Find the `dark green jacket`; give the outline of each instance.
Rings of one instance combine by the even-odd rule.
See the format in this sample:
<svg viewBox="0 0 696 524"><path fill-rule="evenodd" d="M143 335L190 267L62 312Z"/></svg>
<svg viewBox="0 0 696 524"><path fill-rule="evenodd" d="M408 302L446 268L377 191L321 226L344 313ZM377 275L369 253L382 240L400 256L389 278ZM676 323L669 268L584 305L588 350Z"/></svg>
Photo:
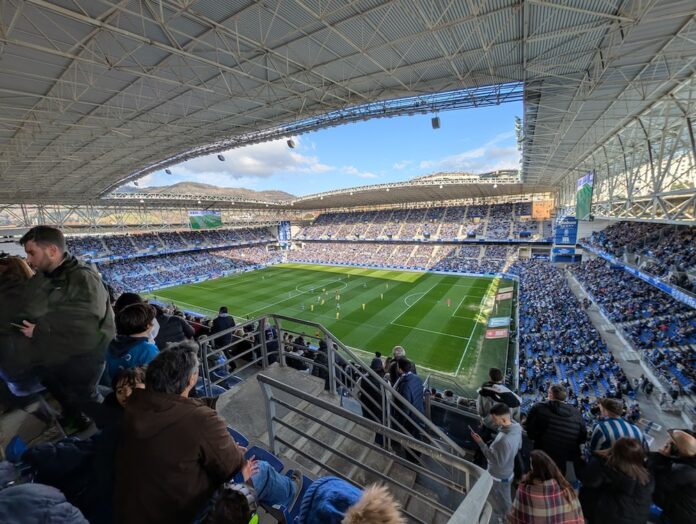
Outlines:
<svg viewBox="0 0 696 524"><path fill-rule="evenodd" d="M92 355L97 358L104 358L108 345L115 335L114 315L110 304L109 295L98 273L68 253L63 264L51 273L35 275L31 280L32 296L29 297L28 314L43 310L39 316L27 320L37 323L33 338L34 353L37 365L50 365L60 363L74 356L83 355Z"/></svg>

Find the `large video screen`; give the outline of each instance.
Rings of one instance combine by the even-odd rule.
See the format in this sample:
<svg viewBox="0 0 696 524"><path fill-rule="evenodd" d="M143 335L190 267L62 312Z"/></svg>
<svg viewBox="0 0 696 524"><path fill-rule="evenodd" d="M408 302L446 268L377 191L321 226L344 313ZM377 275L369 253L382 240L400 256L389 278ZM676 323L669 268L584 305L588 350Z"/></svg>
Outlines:
<svg viewBox="0 0 696 524"><path fill-rule="evenodd" d="M593 192L594 171L590 171L579 179L577 184L576 205L576 216L577 220L589 220L590 218Z"/></svg>
<svg viewBox="0 0 696 524"><path fill-rule="evenodd" d="M222 225L221 211L203 210L205 211L188 211L191 228L195 230L220 228Z"/></svg>

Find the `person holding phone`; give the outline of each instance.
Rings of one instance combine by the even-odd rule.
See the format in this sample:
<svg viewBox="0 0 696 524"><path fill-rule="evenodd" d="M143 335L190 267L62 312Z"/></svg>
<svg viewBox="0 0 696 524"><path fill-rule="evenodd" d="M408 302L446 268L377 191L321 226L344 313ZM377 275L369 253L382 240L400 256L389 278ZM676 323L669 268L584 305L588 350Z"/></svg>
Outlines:
<svg viewBox="0 0 696 524"><path fill-rule="evenodd" d="M663 515L673 524L691 524L696 522L696 434L687 430L668 430L669 438L666 444L657 452L653 452L649 454L648 464L655 478L655 490L653 494L653 502L663 509Z"/></svg>
<svg viewBox="0 0 696 524"><path fill-rule="evenodd" d="M472 437L488 461L487 469L494 481L491 491L491 503L493 512L491 523L497 524L504 521L512 506L511 484L514 476L514 467L515 457L522 446L522 427L512 419L512 413L510 407L502 402L493 405L489 412L491 422L498 428L498 432L490 446L486 444L481 436L471 428Z"/></svg>
<svg viewBox="0 0 696 524"><path fill-rule="evenodd" d="M21 331L24 327L17 315L24 310L29 283L33 273L27 263L21 258L14 256L7 256L0 259L0 384L4 384L0 389L3 402L7 407L22 405L17 397L28 397L42 389L37 377L32 371L30 349L30 342L22 335Z"/></svg>
<svg viewBox="0 0 696 524"><path fill-rule="evenodd" d="M28 308L33 314L23 320L21 332L31 343L34 366L41 382L60 404L62 409L61 425L68 432L85 430L92 421L82 412L90 403L99 400L96 386L104 368L106 350L115 333L114 317L108 292L99 274L67 252L64 235L59 229L51 226L35 226L19 240L27 255L27 262L36 272L29 282L32 290L28 297Z"/></svg>

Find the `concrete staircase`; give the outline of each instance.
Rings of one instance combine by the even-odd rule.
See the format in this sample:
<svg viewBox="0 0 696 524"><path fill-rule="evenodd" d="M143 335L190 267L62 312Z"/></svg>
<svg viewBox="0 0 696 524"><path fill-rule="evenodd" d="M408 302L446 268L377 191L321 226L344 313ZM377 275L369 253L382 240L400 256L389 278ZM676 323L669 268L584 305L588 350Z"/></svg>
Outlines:
<svg viewBox="0 0 696 524"><path fill-rule="evenodd" d="M413 489L428 499L438 501L454 510L458 501L445 502L453 496L442 489L439 497L435 490L440 486L428 486L428 478L421 483L417 472L397 462L381 450L374 450L340 433L341 432L370 442L374 442L374 433L347 419L329 412L313 404L292 398L279 392L278 397L301 411L300 415L278 405L276 415L291 428L278 423L274 427L278 448L278 455L284 462L287 468L298 468L311 479L328 475L345 477L357 485L366 486L375 482L384 483L400 503L408 516L408 522L447 523L449 518L429 506L408 490ZM219 401L217 410L230 425L248 437L251 443L268 448L269 442L263 396L259 384L251 378L225 394ZM264 374L304 391L321 400L339 406L341 397L324 392L324 380L275 364L264 370ZM336 431L307 417L314 417L335 427ZM377 476L377 472L387 475L391 480L387 482Z"/></svg>

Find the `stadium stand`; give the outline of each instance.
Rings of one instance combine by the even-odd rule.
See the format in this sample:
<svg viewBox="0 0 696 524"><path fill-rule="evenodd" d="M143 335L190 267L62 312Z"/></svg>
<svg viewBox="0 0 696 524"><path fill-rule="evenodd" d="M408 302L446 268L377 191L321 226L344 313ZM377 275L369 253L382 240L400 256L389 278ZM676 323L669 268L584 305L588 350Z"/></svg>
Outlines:
<svg viewBox="0 0 696 524"><path fill-rule="evenodd" d="M69 250L76 255L86 260L96 260L112 257L138 257L147 256L174 251L183 251L199 248L210 248L257 242L271 242L275 240L267 228L239 228L235 229L207 230L203 231L170 231L116 235L92 236L70 236L66 239Z"/></svg>
<svg viewBox="0 0 696 524"><path fill-rule="evenodd" d="M645 222L619 222L592 234L590 238L583 239L582 243L617 256L666 281L696 293L696 227L682 226Z"/></svg>
<svg viewBox="0 0 696 524"><path fill-rule="evenodd" d="M543 222L531 219L531 202L498 204L402 209L358 212L323 213L318 216L311 225L305 227L297 234L297 239L308 240L330 239L335 240L377 239L414 240L426 238L438 240L458 240L471 235L492 240L505 240L519 238L521 232L528 233L528 240L549 240L551 230L543 228Z"/></svg>
<svg viewBox="0 0 696 524"><path fill-rule="evenodd" d="M696 311L654 287L601 259L596 259L572 268L573 273L603 310L609 319L622 329L629 341L653 365L668 387L675 383L682 392L694 392L696 383Z"/></svg>

